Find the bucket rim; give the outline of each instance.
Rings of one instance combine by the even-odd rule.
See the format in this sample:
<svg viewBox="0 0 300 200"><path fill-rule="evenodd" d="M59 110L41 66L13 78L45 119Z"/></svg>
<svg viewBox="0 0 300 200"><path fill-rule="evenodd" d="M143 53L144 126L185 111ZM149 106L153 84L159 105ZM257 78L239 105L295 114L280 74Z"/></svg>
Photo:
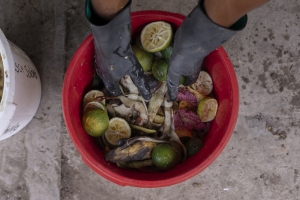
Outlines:
<svg viewBox="0 0 300 200"><path fill-rule="evenodd" d="M233 105L231 113L232 116L227 127L225 135L220 142L220 144L208 158L206 162L196 168L176 177L161 179L156 181L150 180L139 180L122 176L112 172L97 163L95 158L86 151L82 146L79 138L74 133L78 132L72 125L72 116L68 107L69 88L70 86L71 75L74 69L74 63L76 63L86 47L93 42L93 36L90 34L81 44L74 55L69 64L65 75L62 93L62 100L63 116L69 135L73 142L83 161L93 170L104 178L116 184L123 186L128 186L148 188L156 188L169 186L178 184L191 178L203 171L218 157L225 147L229 140L236 125L239 106L239 98L238 85L232 64L222 46L216 49L214 53L221 55L224 63L228 66L228 70L231 74L230 83L233 88L232 94L233 96L232 103ZM131 19L141 19L144 15L155 14L156 18L167 16L175 19L173 20L183 21L185 17L179 14L163 11L150 10L148 11L140 11L131 13Z"/></svg>

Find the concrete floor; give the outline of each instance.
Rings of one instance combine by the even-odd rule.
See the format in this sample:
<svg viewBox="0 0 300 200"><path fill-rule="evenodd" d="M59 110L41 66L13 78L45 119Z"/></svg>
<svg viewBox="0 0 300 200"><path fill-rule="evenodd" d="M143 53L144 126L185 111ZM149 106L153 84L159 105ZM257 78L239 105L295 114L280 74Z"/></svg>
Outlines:
<svg viewBox="0 0 300 200"><path fill-rule="evenodd" d="M0 27L8 38L26 52L35 64L41 76L43 91L42 100L39 109L31 123L19 133L6 140L0 142L0 200L22 199L43 200L73 199L78 200L89 199L160 199L247 200L263 200L300 199L300 137L299 133L300 111L300 67L299 57L300 53L300 2L296 0L273 0L266 5L250 13L247 27L227 42L224 46L232 61L238 78L240 95L240 105L239 116L234 133L224 151L207 169L188 181L169 187L154 189L147 189L118 186L101 177L84 164L70 139L64 124L61 108L61 93L64 73L71 58L78 46L90 32L85 22L83 14L84 0L0 0ZM180 1L176 0L167 1L153 0L133 0L132 11L151 9L164 10L187 15L196 4L197 0Z"/></svg>

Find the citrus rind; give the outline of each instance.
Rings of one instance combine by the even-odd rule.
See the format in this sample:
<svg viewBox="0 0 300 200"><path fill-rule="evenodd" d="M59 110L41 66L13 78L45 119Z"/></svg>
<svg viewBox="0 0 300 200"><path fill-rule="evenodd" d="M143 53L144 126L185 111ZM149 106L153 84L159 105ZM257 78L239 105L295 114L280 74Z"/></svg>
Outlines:
<svg viewBox="0 0 300 200"><path fill-rule="evenodd" d="M131 129L127 121L123 119L118 117L113 117L115 118L110 119L108 128L104 135L105 135L105 138L108 143L113 146L116 146L117 141L122 138L130 138L131 136Z"/></svg>
<svg viewBox="0 0 300 200"><path fill-rule="evenodd" d="M202 99L198 105L198 107L197 112L199 117L202 123L203 122L207 122L212 121L215 117L217 113L218 105L218 103L216 99L209 97L205 97L207 98Z"/></svg>
<svg viewBox="0 0 300 200"><path fill-rule="evenodd" d="M161 21L156 21L158 22L154 22L150 23L144 27L141 33L141 43L144 49L149 52L157 52L162 50L169 46L171 42L173 37L173 33L171 25L169 23Z"/></svg>
<svg viewBox="0 0 300 200"><path fill-rule="evenodd" d="M213 88L213 82L211 77L208 72L202 71L199 74L197 81L190 86L199 93L205 96L209 95L212 92Z"/></svg>

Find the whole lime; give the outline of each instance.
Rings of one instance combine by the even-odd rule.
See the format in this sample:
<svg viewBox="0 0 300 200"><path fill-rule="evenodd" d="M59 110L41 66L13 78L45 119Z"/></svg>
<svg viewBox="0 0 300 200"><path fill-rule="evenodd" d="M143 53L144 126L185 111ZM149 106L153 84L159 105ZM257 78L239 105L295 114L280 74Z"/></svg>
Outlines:
<svg viewBox="0 0 300 200"><path fill-rule="evenodd" d="M165 58L160 58L158 59L153 62L152 69L152 73L154 77L160 81L166 81L167 77L168 65L168 63Z"/></svg>
<svg viewBox="0 0 300 200"><path fill-rule="evenodd" d="M149 71L151 70L152 62L153 64L154 54L146 51L142 49L137 45L132 45L132 50L134 54L138 60L142 67L144 71Z"/></svg>
<svg viewBox="0 0 300 200"><path fill-rule="evenodd" d="M154 164L158 169L164 170L168 170L174 167L175 167L178 162L178 156L175 148L171 145L166 143L161 143L163 144L159 144L153 149L152 154L151 156Z"/></svg>
<svg viewBox="0 0 300 200"><path fill-rule="evenodd" d="M202 148L204 143L203 142L200 138L193 138L189 139L186 143L185 141L184 145L186 148L187 152L187 156L190 157L194 155Z"/></svg>
<svg viewBox="0 0 300 200"><path fill-rule="evenodd" d="M83 114L82 123L83 127L87 134L94 137L98 137L104 134L107 129L108 129L109 125L109 119L108 115L106 111L102 109L94 109L88 111Z"/></svg>
<svg viewBox="0 0 300 200"><path fill-rule="evenodd" d="M164 49L160 51L162 52L161 53L166 60L169 61L171 56L172 52L173 49L172 44L170 45Z"/></svg>

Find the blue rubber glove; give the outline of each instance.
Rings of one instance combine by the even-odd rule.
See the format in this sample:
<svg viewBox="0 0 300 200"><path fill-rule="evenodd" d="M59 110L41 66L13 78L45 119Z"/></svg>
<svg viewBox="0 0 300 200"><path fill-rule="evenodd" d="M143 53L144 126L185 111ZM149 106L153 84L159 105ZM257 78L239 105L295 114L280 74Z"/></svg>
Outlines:
<svg viewBox="0 0 300 200"><path fill-rule="evenodd" d="M86 16L89 22L90 28L93 34L96 56L95 67L97 73L104 83L109 92L114 96L118 96L122 94L119 88L119 80L126 75L129 75L138 88L141 95L148 101L151 97L150 87L146 81L145 82L144 72L140 64L132 51L130 43L131 39L131 26L130 9L131 1L110 21L106 23L94 14L91 5L90 0L86 0Z"/></svg>
<svg viewBox="0 0 300 200"><path fill-rule="evenodd" d="M184 84L186 86L190 85L196 81L200 72L203 59L212 51L217 48L231 37L238 31L243 29L247 23L247 14L243 17L230 28L225 28L216 24L208 18L203 7L204 0L200 0L198 4L190 14L186 18L176 32L174 42L173 50L170 58L167 79L169 100L175 101L177 97L179 83L182 75L186 77Z"/></svg>

